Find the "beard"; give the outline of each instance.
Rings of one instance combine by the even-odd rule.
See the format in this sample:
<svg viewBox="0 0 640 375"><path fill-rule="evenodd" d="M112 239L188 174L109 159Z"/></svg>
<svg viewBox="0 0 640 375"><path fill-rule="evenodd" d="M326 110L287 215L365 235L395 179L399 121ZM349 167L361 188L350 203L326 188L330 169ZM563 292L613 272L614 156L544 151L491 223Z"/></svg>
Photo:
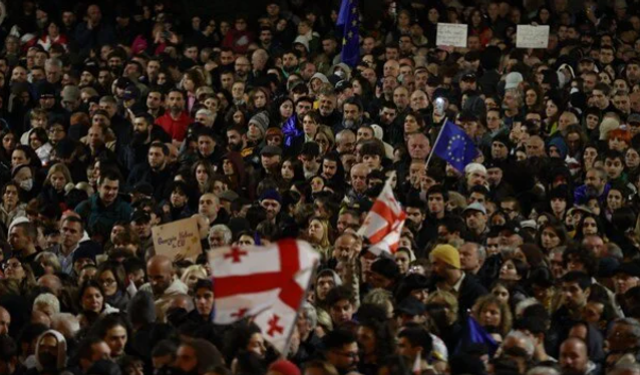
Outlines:
<svg viewBox="0 0 640 375"><path fill-rule="evenodd" d="M147 139L149 134L145 132L134 132L132 142L132 144L137 145L142 145L146 143Z"/></svg>
<svg viewBox="0 0 640 375"><path fill-rule="evenodd" d="M230 143L228 145L229 150L232 151L237 152L241 152L242 150L242 144L238 144Z"/></svg>

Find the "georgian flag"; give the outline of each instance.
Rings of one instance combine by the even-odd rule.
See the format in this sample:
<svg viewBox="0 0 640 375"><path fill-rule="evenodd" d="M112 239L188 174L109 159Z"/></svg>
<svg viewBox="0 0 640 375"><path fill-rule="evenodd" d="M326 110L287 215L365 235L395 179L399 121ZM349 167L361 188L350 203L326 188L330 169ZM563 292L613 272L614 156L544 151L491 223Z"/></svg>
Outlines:
<svg viewBox="0 0 640 375"><path fill-rule="evenodd" d="M285 354L290 334L297 317L297 313L308 289L315 266L319 259L319 254L306 242L287 238L267 247L223 247L212 250L209 259L213 274L215 302L215 311L214 324L229 324L246 317L252 317L254 321L261 329L264 337L281 353Z"/></svg>
<svg viewBox="0 0 640 375"><path fill-rule="evenodd" d="M379 256L382 252L394 253L398 249L401 232L406 218L406 214L395 197L390 183L391 177L388 178L382 191L374 203L358 233L360 235L369 239L372 246L368 250Z"/></svg>

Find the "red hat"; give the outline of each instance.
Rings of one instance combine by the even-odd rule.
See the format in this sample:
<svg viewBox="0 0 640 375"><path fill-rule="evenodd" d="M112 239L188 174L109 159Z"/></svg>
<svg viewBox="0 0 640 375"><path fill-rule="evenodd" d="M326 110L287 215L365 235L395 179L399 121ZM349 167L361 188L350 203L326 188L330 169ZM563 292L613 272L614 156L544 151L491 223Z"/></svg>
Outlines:
<svg viewBox="0 0 640 375"><path fill-rule="evenodd" d="M271 364L269 368L270 371L274 371L278 372L283 375L301 375L300 369L296 365L289 361L285 360L279 360Z"/></svg>

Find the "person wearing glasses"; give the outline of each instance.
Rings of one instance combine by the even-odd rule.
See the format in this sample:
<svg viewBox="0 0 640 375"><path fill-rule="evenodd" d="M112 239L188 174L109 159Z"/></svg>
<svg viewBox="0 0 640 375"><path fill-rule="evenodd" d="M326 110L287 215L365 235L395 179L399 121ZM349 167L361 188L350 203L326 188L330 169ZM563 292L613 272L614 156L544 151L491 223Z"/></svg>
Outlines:
<svg viewBox="0 0 640 375"><path fill-rule="evenodd" d="M99 266L94 279L100 283L104 292L104 296L105 302L114 307L121 310L126 310L129 302L129 296L126 290L126 286L125 279L126 275L124 267L121 264L114 261L106 261Z"/></svg>
<svg viewBox="0 0 640 375"><path fill-rule="evenodd" d="M325 347L325 356L328 362L334 366L340 374L345 374L351 371L357 370L359 359L359 350L356 335L345 329L337 329L327 334L323 339Z"/></svg>

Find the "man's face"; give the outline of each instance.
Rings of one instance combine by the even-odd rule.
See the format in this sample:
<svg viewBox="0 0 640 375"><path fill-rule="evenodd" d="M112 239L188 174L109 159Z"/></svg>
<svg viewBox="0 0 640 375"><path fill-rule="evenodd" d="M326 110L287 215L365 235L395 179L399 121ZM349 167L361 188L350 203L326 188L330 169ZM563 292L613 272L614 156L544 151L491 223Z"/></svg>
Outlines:
<svg viewBox="0 0 640 375"><path fill-rule="evenodd" d="M270 155L265 154L261 155L261 163L262 167L266 170L271 170L279 165L280 161L280 156L276 154L274 155Z"/></svg>
<svg viewBox="0 0 640 375"><path fill-rule="evenodd" d="M589 289L583 290L577 282L562 282L562 294L564 298L564 302L566 306L572 309L577 309L582 307L586 304L589 294Z"/></svg>
<svg viewBox="0 0 640 375"><path fill-rule="evenodd" d="M499 168L489 168L487 172L488 172L488 177L487 179L491 186L496 186L501 183L501 181L503 177L503 173L501 169Z"/></svg>
<svg viewBox="0 0 640 375"><path fill-rule="evenodd" d="M357 342L352 342L354 343L347 344L340 348L332 349L328 356L329 362L335 366L341 373L346 373L350 371L355 370L359 361L359 351Z"/></svg>
<svg viewBox="0 0 640 375"><path fill-rule="evenodd" d="M409 102L409 98L407 89L403 87L399 87L394 90L393 97L393 101L400 110L403 110L408 106Z"/></svg>
<svg viewBox="0 0 640 375"><path fill-rule="evenodd" d="M461 268L466 271L472 271L478 268L480 264L480 260L478 257L478 253L476 247L477 245L470 243L466 243L459 248Z"/></svg>
<svg viewBox="0 0 640 375"><path fill-rule="evenodd" d="M359 165L353 167L350 172L351 178L351 185L355 191L361 193L365 191L367 187L366 183L367 171L366 167L363 165Z"/></svg>
<svg viewBox="0 0 640 375"><path fill-rule="evenodd" d="M337 225L337 229L339 233L343 233L346 228L353 226L358 226L359 224L359 218L354 216L349 213L343 213L345 214L341 214L338 218Z"/></svg>
<svg viewBox="0 0 640 375"><path fill-rule="evenodd" d="M508 149L505 145L504 143L496 141L492 142L491 153L493 159L505 159L508 155Z"/></svg>
<svg viewBox="0 0 640 375"><path fill-rule="evenodd" d="M330 307L330 313L334 326L338 326L343 323L350 321L352 319L354 312L354 308L350 301L346 300L338 300L334 305Z"/></svg>
<svg viewBox="0 0 640 375"><path fill-rule="evenodd" d="M213 153L215 149L215 143L213 139L211 137L202 135L198 137L198 150L202 156L207 157Z"/></svg>
<svg viewBox="0 0 640 375"><path fill-rule="evenodd" d="M585 179L585 185L599 192L602 188L604 185L605 181L602 179L597 171L595 171L591 170L587 172Z"/></svg>
<svg viewBox="0 0 640 375"><path fill-rule="evenodd" d="M104 204L109 205L115 201L118 195L119 189L119 180L112 180L105 178L100 185L98 190L99 194L101 200Z"/></svg>
<svg viewBox="0 0 640 375"><path fill-rule="evenodd" d="M127 342L127 331L124 326L117 325L106 332L104 339L108 346L110 347L112 355L116 357L124 354L125 347Z"/></svg>
<svg viewBox="0 0 640 375"><path fill-rule="evenodd" d="M621 159L617 158L613 159L607 158L606 157L604 165L604 169L609 179L612 180L616 179L620 177L624 169L624 165Z"/></svg>
<svg viewBox="0 0 640 375"><path fill-rule="evenodd" d="M412 159L421 160L426 159L431 150L428 138L423 135L418 134L410 137L407 143L409 153Z"/></svg>
<svg viewBox="0 0 640 375"><path fill-rule="evenodd" d="M408 219L414 222L418 227L423 224L422 223L424 219L424 215L421 210L417 207L406 207L407 220Z"/></svg>
<svg viewBox="0 0 640 375"><path fill-rule="evenodd" d="M150 167L155 170L163 168L166 162L166 157L161 148L157 147L150 147L148 154L148 162Z"/></svg>
<svg viewBox="0 0 640 375"><path fill-rule="evenodd" d="M445 203L443 195L440 193L433 193L428 196L427 201L429 212L432 214L438 214L443 212L445 208Z"/></svg>
<svg viewBox="0 0 640 375"><path fill-rule="evenodd" d="M343 108L344 120L345 121L349 121L358 122L360 119L360 111L357 105L351 104L345 104Z"/></svg>
<svg viewBox="0 0 640 375"><path fill-rule="evenodd" d="M263 199L260 203L262 207L266 210L266 215L268 220L274 220L279 213L281 208L281 207L280 203L276 200L272 199Z"/></svg>
<svg viewBox="0 0 640 375"><path fill-rule="evenodd" d="M229 65L233 63L234 63L234 55L232 51L222 51L220 55L220 61L222 65Z"/></svg>
<svg viewBox="0 0 640 375"><path fill-rule="evenodd" d="M336 174L338 166L337 162L332 160L326 159L323 160L322 170L322 174L325 178L330 179Z"/></svg>
<svg viewBox="0 0 640 375"><path fill-rule="evenodd" d="M182 94L177 92L171 92L167 97L167 101L166 105L169 110L175 113L180 112L184 110L185 104L184 98Z"/></svg>
<svg viewBox="0 0 640 375"><path fill-rule="evenodd" d="M486 225L486 215L479 211L472 210L465 213L465 220L468 228L474 231L478 231L484 229Z"/></svg>
<svg viewBox="0 0 640 375"><path fill-rule="evenodd" d="M100 360L111 360L111 349L107 343L103 341L93 344L91 348L91 354L90 361L93 363Z"/></svg>
<svg viewBox="0 0 640 375"><path fill-rule="evenodd" d="M168 269L161 267L149 266L151 267L147 267L147 273L150 285L151 285L154 295L159 296L163 294L165 290L169 287L172 282L173 276L170 269Z"/></svg>
<svg viewBox="0 0 640 375"><path fill-rule="evenodd" d="M298 59L295 54L291 53L287 53L283 56L282 61L283 65L285 69L289 69L289 70L297 67L298 65Z"/></svg>
<svg viewBox="0 0 640 375"><path fill-rule="evenodd" d="M319 106L319 111L322 116L329 116L334 111L336 104L336 99L334 96L320 95L318 102Z"/></svg>
<svg viewBox="0 0 640 375"><path fill-rule="evenodd" d="M380 120L380 122L384 125L389 125L393 123L397 116L397 111L395 108L391 108L383 107L379 114Z"/></svg>
<svg viewBox="0 0 640 375"><path fill-rule="evenodd" d="M199 288L196 292L194 297L196 308L199 314L208 317L213 309L214 301L214 294L212 290L204 288Z"/></svg>
<svg viewBox="0 0 640 375"><path fill-rule="evenodd" d="M240 151L243 145L242 138L241 134L234 130L232 131L227 131L227 139L229 147L231 150Z"/></svg>
<svg viewBox="0 0 640 375"><path fill-rule="evenodd" d="M573 375L582 375L586 373L589 359L585 345L574 340L566 342L561 346L560 355L560 366L563 370L562 374Z"/></svg>
<svg viewBox="0 0 640 375"><path fill-rule="evenodd" d="M61 242L64 247L68 249L73 248L79 242L83 235L82 227L81 223L69 221L65 220L62 225L61 231Z"/></svg>
<svg viewBox="0 0 640 375"><path fill-rule="evenodd" d="M154 110L159 109L162 105L162 97L161 93L157 92L150 92L147 97L146 103L148 108Z"/></svg>
<svg viewBox="0 0 640 375"><path fill-rule="evenodd" d="M196 370L198 365L198 360L196 354L194 350L191 346L181 345L178 350L176 354L176 359L175 366L177 367L185 373L189 373Z"/></svg>
<svg viewBox="0 0 640 375"><path fill-rule="evenodd" d="M7 310L3 308L0 307L0 335L8 335L9 333L9 328L11 321L11 317Z"/></svg>
<svg viewBox="0 0 640 375"><path fill-rule="evenodd" d="M205 194L200 197L199 203L198 212L203 215L209 217L217 214L219 207L216 199L213 194Z"/></svg>

